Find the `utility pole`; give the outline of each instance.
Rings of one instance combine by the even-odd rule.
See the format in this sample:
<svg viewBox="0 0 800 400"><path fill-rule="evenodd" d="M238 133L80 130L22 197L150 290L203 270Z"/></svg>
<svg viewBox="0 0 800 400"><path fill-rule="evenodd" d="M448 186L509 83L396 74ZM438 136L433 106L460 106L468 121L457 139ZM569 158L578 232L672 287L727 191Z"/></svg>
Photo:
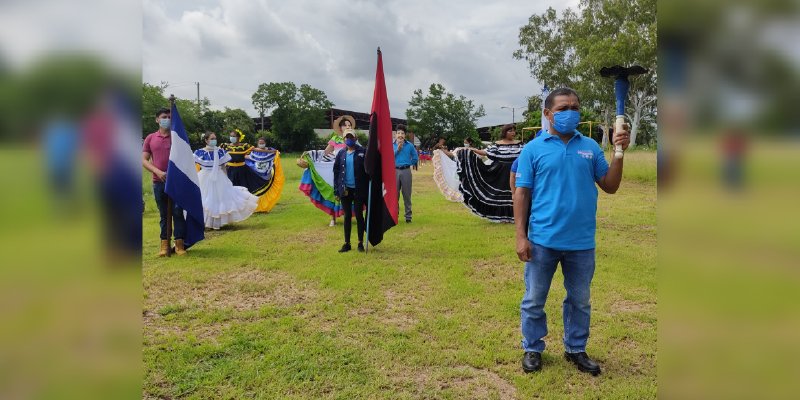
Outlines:
<svg viewBox="0 0 800 400"><path fill-rule="evenodd" d="M196 83L197 91L197 100L198 114L200 111L200 87L199 89L200 82L194 82Z"/></svg>

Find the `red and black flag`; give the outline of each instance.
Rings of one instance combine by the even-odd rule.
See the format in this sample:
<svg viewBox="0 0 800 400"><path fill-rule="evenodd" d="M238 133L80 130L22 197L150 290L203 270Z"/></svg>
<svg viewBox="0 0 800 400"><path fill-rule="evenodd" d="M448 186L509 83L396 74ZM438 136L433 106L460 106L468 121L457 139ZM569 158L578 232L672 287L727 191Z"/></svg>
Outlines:
<svg viewBox="0 0 800 400"><path fill-rule="evenodd" d="M386 231L398 223L398 200L392 132L392 124L390 116L388 99L385 85L381 52L378 47L377 56L378 54L376 77L371 112L369 138L366 154L365 169L371 181L367 227L369 243L374 246L381 242Z"/></svg>

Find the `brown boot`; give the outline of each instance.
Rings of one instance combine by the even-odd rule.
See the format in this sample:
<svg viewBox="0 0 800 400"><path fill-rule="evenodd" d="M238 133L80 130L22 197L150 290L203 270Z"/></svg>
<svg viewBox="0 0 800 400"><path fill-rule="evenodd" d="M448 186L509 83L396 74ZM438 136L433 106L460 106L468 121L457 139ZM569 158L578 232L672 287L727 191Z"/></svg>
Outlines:
<svg viewBox="0 0 800 400"><path fill-rule="evenodd" d="M175 242L175 253L178 255L184 255L187 253L186 252L183 239L176 239Z"/></svg>
<svg viewBox="0 0 800 400"><path fill-rule="evenodd" d="M169 249L169 240L161 240L161 244L159 254L158 252L159 257L164 257L166 256Z"/></svg>

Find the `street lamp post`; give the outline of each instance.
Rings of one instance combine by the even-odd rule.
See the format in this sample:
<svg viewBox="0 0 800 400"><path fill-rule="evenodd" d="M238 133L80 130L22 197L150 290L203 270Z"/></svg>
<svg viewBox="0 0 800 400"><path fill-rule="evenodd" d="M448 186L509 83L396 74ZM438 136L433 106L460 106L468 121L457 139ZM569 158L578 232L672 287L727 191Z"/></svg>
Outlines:
<svg viewBox="0 0 800 400"><path fill-rule="evenodd" d="M511 109L512 111L512 124L515 124L515 109L518 108L524 108L522 107L512 107L502 106L501 109Z"/></svg>

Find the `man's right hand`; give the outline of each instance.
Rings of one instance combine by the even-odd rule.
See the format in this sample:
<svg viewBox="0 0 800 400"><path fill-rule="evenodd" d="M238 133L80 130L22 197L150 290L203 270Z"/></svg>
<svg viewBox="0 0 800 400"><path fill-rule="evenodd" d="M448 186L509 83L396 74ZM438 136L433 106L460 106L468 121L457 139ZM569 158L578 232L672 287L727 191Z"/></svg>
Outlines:
<svg viewBox="0 0 800 400"><path fill-rule="evenodd" d="M529 241L527 237L517 237L516 250L519 260L525 262L530 261L532 254L532 249Z"/></svg>
<svg viewBox="0 0 800 400"><path fill-rule="evenodd" d="M157 177L160 181L165 182L166 180L166 172L162 171L157 171L156 174Z"/></svg>
<svg viewBox="0 0 800 400"><path fill-rule="evenodd" d="M399 152L400 148L401 150L404 144L404 141L398 141L397 145L398 149Z"/></svg>

